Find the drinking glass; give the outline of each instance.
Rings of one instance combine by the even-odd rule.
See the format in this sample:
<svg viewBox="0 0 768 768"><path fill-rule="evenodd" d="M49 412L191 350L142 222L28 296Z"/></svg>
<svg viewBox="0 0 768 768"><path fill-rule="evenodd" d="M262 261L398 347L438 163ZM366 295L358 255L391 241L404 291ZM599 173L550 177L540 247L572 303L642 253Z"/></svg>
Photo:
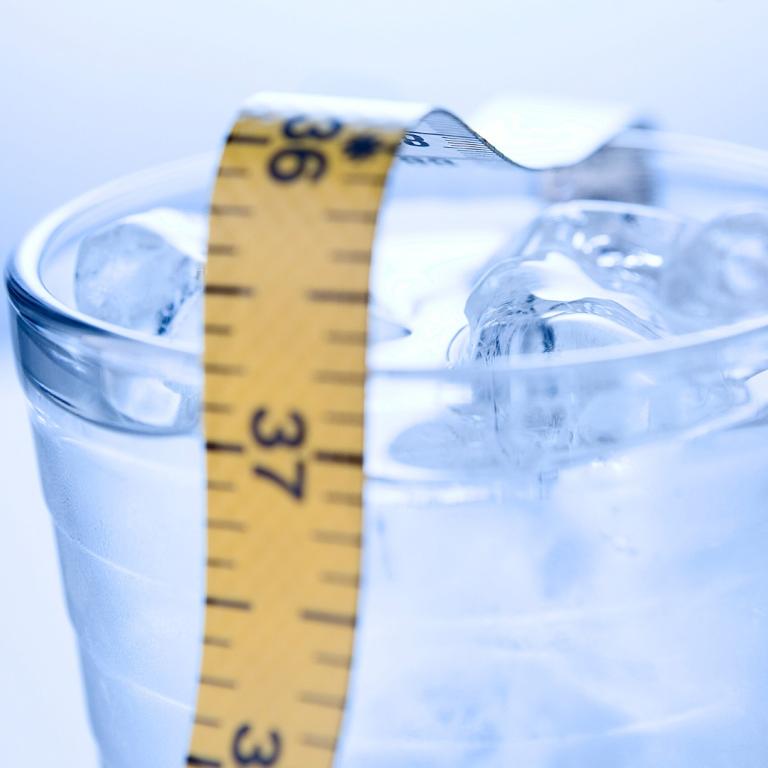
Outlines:
<svg viewBox="0 0 768 768"><path fill-rule="evenodd" d="M366 388L364 546L358 630L337 768L492 766L508 768L763 768L768 762L768 456L768 318L759 318L646 344L565 352L561 357L521 356L486 367L460 361L461 333L441 366L392 368L372 347ZM105 768L167 768L184 764L191 733L202 648L206 539L206 475L201 418L202 367L199 343L133 333L85 315L75 308L73 280L77 248L83 237L121 217L158 206L204 212L214 177L214 159L203 156L119 180L71 202L39 223L18 247L7 273L17 360L28 401L44 492L53 521L71 621L76 632L91 721ZM652 131L627 131L611 145L636 188L652 187L656 203L679 215L705 218L724 209L768 201L768 155L754 150ZM420 190L389 195L376 257L386 274L386 254L432 252L437 247L488 249L521 230L547 201L569 196L565 172L517 172L495 199L454 196L437 204ZM551 425L565 423L581 440L565 440Z"/></svg>

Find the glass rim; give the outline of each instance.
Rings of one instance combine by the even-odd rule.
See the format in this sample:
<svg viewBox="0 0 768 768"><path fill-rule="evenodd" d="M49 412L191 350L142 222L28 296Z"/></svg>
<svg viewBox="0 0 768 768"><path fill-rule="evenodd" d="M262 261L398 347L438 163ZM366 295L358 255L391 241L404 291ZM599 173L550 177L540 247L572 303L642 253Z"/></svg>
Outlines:
<svg viewBox="0 0 768 768"><path fill-rule="evenodd" d="M201 359L203 344L150 335L100 320L80 311L57 298L45 285L40 272L41 259L58 231L72 219L111 198L115 198L214 166L220 153L209 152L162 164L119 177L74 198L53 210L30 229L10 255L6 268L6 285L12 305L19 314L38 323L51 323L64 331L142 347L154 353L182 357L195 364ZM460 365L462 372L526 372L531 373L618 363L625 360L639 361L681 352L704 350L729 342L741 341L768 328L768 314L762 314L737 322L654 340L567 351L554 356L536 355L520 356L490 363ZM741 161L756 178L763 172L768 189L768 151L739 144L689 135L643 128L628 130L609 145L617 148L640 149L672 154L705 156L709 160L721 160L731 167ZM456 368L442 366L399 368L373 368L371 372L396 376L443 376Z"/></svg>

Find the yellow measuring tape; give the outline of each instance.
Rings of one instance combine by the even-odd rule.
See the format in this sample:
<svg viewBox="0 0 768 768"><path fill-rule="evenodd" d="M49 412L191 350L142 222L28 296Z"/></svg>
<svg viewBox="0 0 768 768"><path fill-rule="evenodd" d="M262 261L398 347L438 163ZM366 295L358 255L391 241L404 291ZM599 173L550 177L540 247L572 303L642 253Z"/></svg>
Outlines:
<svg viewBox="0 0 768 768"><path fill-rule="evenodd" d="M253 109L236 122L222 157L210 212L209 258L206 277L205 420L208 460L208 554L204 655L189 766L330 766L333 760L344 711L354 638L361 557L365 362L369 267L377 214L389 166L406 129L408 114L363 120L357 115L325 110L318 99L307 109Z"/></svg>
<svg viewBox="0 0 768 768"><path fill-rule="evenodd" d="M272 95L253 99L232 130L222 157L210 212L209 256L206 277L205 420L208 460L208 556L204 652L194 730L187 764L193 766L280 766L286 768L326 768L333 763L344 713L354 641L361 560L365 360L369 270L376 220L386 180L395 152L404 164L441 171L465 164L509 161L454 116L419 105ZM583 153L594 136L567 151Z"/></svg>

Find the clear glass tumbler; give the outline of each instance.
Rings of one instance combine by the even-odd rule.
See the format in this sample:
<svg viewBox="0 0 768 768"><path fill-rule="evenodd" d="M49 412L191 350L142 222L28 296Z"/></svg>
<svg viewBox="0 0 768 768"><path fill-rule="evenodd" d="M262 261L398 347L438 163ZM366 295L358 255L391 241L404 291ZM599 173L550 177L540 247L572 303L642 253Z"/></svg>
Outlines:
<svg viewBox="0 0 768 768"><path fill-rule="evenodd" d="M491 368L457 364L410 370L382 367L373 353L366 391L365 544L356 651L338 768L471 766L510 768L765 768L768 758L768 318L758 319L631 348L621 346L567 353L554 360L526 355ZM17 357L28 400L45 495L54 522L70 615L78 640L91 720L105 768L172 768L184 764L191 732L201 653L206 537L204 450L200 418L200 348L111 326L74 310L72 281L76 247L84 235L125 215L160 205L205 211L213 178L213 159L201 158L120 180L72 202L40 223L20 245L7 273ZM623 170L652 177L657 203L676 213L702 218L733 206L768 202L768 154L644 130L617 138L613 149L644 161ZM419 198L391 198L386 217L394 233L388 248L424 247L430 225L454 245L496 242L487 233L514 234L552 195L568 196L564 176L519 172L499 203L481 202L479 223L467 226L460 198L427 209ZM564 418L585 436L577 446L543 438L542 426Z"/></svg>

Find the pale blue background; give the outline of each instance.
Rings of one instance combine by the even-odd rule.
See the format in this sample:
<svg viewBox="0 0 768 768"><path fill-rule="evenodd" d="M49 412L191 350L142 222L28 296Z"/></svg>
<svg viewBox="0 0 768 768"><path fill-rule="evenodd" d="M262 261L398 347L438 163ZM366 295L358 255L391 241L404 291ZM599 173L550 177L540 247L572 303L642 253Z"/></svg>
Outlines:
<svg viewBox="0 0 768 768"><path fill-rule="evenodd" d="M428 100L466 111L500 90L527 94L630 102L651 112L667 127L767 147L768 139L766 32L768 12L765 0L477 0L402 0L398 3L282 0L68 0L64 1L0 0L0 252L4 253L41 214L75 194L124 172L216 147L241 98L258 89L287 89ZM72 641L65 620L50 531L34 478L30 444L20 399L11 376L4 312L0 321L0 512L4 529L0 541L0 730L4 764L17 766L62 765L92 768L96 764L85 725Z"/></svg>

